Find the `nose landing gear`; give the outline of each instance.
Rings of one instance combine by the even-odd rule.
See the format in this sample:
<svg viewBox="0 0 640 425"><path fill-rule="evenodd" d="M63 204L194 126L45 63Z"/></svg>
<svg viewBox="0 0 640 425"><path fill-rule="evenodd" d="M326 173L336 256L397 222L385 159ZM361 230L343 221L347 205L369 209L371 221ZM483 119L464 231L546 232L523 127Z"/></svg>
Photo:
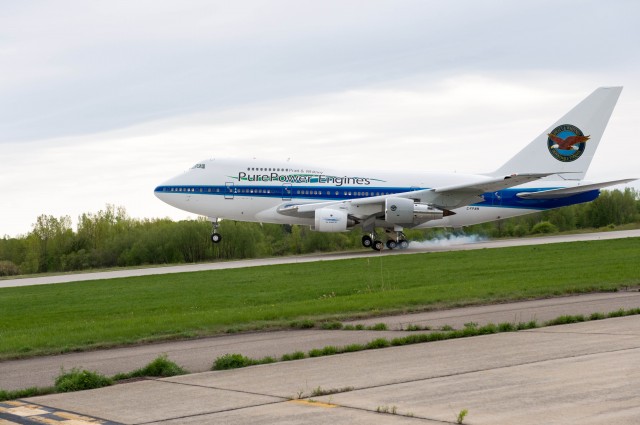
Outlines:
<svg viewBox="0 0 640 425"><path fill-rule="evenodd" d="M222 241L222 235L217 232L219 226L218 219L216 218L210 218L210 219L212 223L212 233L210 237L212 242L212 243L216 244Z"/></svg>

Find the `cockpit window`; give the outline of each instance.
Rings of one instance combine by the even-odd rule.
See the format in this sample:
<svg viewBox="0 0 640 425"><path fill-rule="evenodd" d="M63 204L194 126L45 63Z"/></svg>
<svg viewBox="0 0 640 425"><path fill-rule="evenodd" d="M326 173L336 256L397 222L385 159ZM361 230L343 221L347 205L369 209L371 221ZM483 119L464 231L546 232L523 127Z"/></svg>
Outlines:
<svg viewBox="0 0 640 425"><path fill-rule="evenodd" d="M203 163L199 163L195 165L190 169L205 169L205 164Z"/></svg>

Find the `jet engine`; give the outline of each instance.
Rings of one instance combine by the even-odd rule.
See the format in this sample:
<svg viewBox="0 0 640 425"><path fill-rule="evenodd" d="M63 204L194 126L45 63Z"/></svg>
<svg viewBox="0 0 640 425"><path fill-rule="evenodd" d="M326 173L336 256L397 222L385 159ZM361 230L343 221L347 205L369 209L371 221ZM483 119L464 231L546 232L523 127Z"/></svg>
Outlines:
<svg viewBox="0 0 640 425"><path fill-rule="evenodd" d="M347 227L349 223L348 215L345 211L328 208L320 208L315 211L315 225L313 230L321 232L340 232L347 231Z"/></svg>
<svg viewBox="0 0 640 425"><path fill-rule="evenodd" d="M404 198L387 198L385 201L385 221L394 224L408 224L413 223L414 206L414 202L412 199Z"/></svg>
<svg viewBox="0 0 640 425"><path fill-rule="evenodd" d="M417 225L431 220L440 219L453 213L448 211L444 211L427 204L415 203L414 200L406 198L387 198L385 201L385 221L392 224L407 226Z"/></svg>

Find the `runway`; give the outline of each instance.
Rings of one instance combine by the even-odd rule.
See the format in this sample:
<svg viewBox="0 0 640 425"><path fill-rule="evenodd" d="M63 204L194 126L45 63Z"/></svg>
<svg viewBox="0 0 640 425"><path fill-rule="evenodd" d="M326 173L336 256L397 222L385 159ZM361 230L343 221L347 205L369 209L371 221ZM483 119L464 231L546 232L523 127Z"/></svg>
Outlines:
<svg viewBox="0 0 640 425"><path fill-rule="evenodd" d="M555 327L366 351L223 371L208 372L177 377L136 382L90 391L36 397L22 401L21 411L52 415L56 412L78 415L87 423L96 423L94 417L109 424L319 424L336 423L365 424L456 423L457 416L464 408L468 413L463 423L472 424L611 424L638 424L640 389L637 383L640 378L640 316L631 316ZM13 424L16 417L4 414L5 424Z"/></svg>
<svg viewBox="0 0 640 425"><path fill-rule="evenodd" d="M73 282L141 276L227 269L313 262L318 261L331 261L382 255L407 255L420 253L499 248L556 243L640 237L640 229L635 230L592 233L528 238L490 240L467 243L465 238L417 243L413 243L408 250L384 250L380 252L369 250L353 252L320 254L286 257L279 257L222 262L194 264L109 271L70 274L25 278L0 280L0 288Z"/></svg>

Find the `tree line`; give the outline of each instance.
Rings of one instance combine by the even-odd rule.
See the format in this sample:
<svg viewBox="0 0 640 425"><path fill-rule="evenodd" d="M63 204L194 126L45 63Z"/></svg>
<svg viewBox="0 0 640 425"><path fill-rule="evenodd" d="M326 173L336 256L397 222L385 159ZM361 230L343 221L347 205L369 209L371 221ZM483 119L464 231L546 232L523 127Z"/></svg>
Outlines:
<svg viewBox="0 0 640 425"><path fill-rule="evenodd" d="M152 264L191 263L195 262L278 256L355 249L361 248L361 232L331 233L312 232L307 226L297 226L251 223L223 220L218 231L225 236L220 244L210 243L211 223L204 219L173 221L169 219L138 219L129 217L125 208L107 205L105 209L94 213L83 213L78 220L77 229L73 231L71 218L40 215L27 235L11 238L7 236L0 239L0 276L39 273L56 272ZM640 193L628 188L623 190L605 191L594 201L516 218L467 227L465 233L491 237L518 237L532 234L605 227L640 222ZM422 240L446 236L447 230L442 229L406 230L408 240Z"/></svg>

